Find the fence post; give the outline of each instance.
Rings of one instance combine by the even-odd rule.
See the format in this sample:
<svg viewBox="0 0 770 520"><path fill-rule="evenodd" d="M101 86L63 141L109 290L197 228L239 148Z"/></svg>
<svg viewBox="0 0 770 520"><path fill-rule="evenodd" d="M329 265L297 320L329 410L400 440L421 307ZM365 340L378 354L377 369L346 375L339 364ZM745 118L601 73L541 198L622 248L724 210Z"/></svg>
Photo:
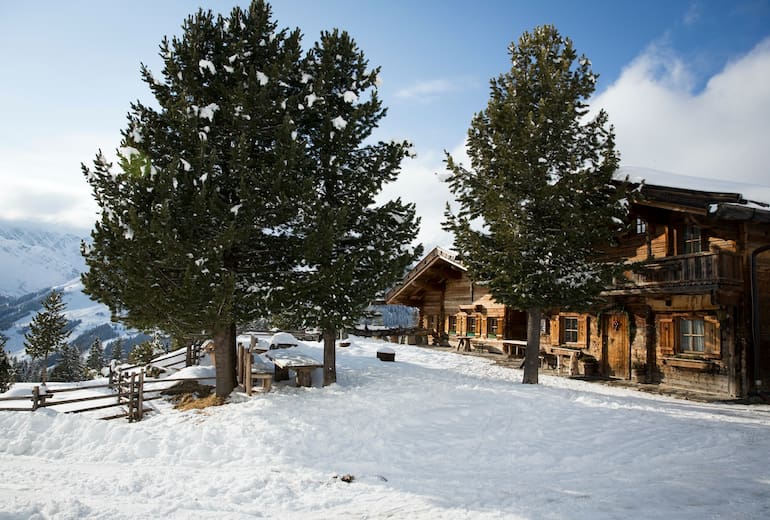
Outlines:
<svg viewBox="0 0 770 520"><path fill-rule="evenodd" d="M117 399L117 404L119 405L121 404L122 386L122 375L118 370L117 377L117 384L116 382L117 393L116 397ZM114 378L114 373L113 376Z"/></svg>
<svg viewBox="0 0 770 520"><path fill-rule="evenodd" d="M138 390L137 399L137 412L138 416L136 420L141 421L143 417L143 393L144 375L144 371L139 374Z"/></svg>
<svg viewBox="0 0 770 520"><path fill-rule="evenodd" d="M131 373L131 376L127 383L128 388L127 397L127 418L129 422L133 422L133 399L134 381L135 375Z"/></svg>
<svg viewBox="0 0 770 520"><path fill-rule="evenodd" d="M39 398L40 400L39 394L40 396L39 386L34 386L32 390L32 411L35 411L39 406Z"/></svg>
<svg viewBox="0 0 770 520"><path fill-rule="evenodd" d="M251 348L245 354L245 359L244 357L245 365L245 375L245 380L244 385L248 396L252 395L253 382L252 375L252 359Z"/></svg>
<svg viewBox="0 0 770 520"><path fill-rule="evenodd" d="M238 343L236 347L236 382L241 385L245 382L243 377L244 373L243 368L244 362L244 358L243 354L244 352L244 348L242 344Z"/></svg>

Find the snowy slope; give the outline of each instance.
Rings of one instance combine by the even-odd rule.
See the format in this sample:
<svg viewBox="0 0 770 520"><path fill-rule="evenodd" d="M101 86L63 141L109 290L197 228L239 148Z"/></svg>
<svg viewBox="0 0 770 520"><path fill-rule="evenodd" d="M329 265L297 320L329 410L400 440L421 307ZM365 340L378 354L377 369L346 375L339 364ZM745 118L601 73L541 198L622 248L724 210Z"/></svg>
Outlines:
<svg viewBox="0 0 770 520"><path fill-rule="evenodd" d="M694 403L561 378L541 377L542 385L521 385L521 371L492 365L488 360L397 344L395 363L383 363L374 358L379 342L354 338L352 347L338 350L338 384L325 388L298 388L279 382L272 392L248 398L237 393L228 405L199 412L177 412L166 407L139 423L100 420L50 411L0 413L0 518L186 519L317 518L506 519L581 519L668 518L700 520L705 518L770 519L770 407ZM355 477L351 484L340 481L346 473ZM320 345L309 344L320 357Z"/></svg>
<svg viewBox="0 0 770 520"><path fill-rule="evenodd" d="M64 283L76 277L85 270L85 263L80 253L80 244L83 237L74 233L59 231L54 227L45 228L38 225L0 221L0 286L0 296L8 296L15 297Z"/></svg>
<svg viewBox="0 0 770 520"><path fill-rule="evenodd" d="M93 301L82 292L83 287L79 280L80 274L85 271L86 265L80 253L81 237L76 233L62 230L54 226L46 227L41 224L36 224L0 221L0 296L10 298L13 305L34 309L21 316L8 328L0 327L0 332L9 338L6 350L12 355L23 354L23 335L25 328L40 307L36 304L44 298L50 289L54 287L63 291L67 320L80 322L69 337L73 341L81 334L99 325L110 324L117 333L125 333L123 328L110 322L110 313L106 307Z"/></svg>
<svg viewBox="0 0 770 520"><path fill-rule="evenodd" d="M110 324L114 330L120 334L126 333L126 329L119 324L111 323L109 309L104 305L93 301L82 292L83 287L81 281L77 278L54 288L63 292L63 301L65 305L65 316L68 321L75 321L79 322L70 335L69 340L72 341L85 332L101 325ZM20 318L9 328L0 332L9 338L5 350L12 356L23 354L24 332L37 311L33 311ZM136 334L133 330L130 334Z"/></svg>

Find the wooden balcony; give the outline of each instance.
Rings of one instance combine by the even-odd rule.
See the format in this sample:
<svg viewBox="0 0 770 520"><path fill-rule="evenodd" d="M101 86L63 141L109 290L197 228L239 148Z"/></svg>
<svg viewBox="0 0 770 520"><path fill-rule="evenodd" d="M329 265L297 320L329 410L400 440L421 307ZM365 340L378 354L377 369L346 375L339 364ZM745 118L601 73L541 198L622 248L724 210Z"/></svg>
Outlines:
<svg viewBox="0 0 770 520"><path fill-rule="evenodd" d="M647 261L624 274L626 278L604 293L609 295L653 293L701 293L717 290L740 290L744 284L741 257L733 253L720 251L681 255Z"/></svg>

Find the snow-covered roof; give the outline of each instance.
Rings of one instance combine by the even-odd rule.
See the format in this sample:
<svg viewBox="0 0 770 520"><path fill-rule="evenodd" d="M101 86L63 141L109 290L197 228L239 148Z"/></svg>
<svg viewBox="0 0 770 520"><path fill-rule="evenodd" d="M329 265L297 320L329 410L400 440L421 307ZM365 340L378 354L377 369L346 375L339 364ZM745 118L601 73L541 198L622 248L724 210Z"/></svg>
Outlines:
<svg viewBox="0 0 770 520"><path fill-rule="evenodd" d="M449 264L452 268L461 271L465 271L468 269L459 262L455 253L440 247L435 247L405 276L400 285L394 288L386 294L385 299L387 303L398 303L399 297L408 287L412 286L415 280L429 272L436 264L441 263Z"/></svg>
<svg viewBox="0 0 770 520"><path fill-rule="evenodd" d="M770 202L770 186L757 185L726 180L703 178L677 174L647 168L628 166L621 166L614 175L617 180L623 180L627 178L629 182L664 187L686 189L707 192L738 194L750 204L754 204L760 207L766 207Z"/></svg>

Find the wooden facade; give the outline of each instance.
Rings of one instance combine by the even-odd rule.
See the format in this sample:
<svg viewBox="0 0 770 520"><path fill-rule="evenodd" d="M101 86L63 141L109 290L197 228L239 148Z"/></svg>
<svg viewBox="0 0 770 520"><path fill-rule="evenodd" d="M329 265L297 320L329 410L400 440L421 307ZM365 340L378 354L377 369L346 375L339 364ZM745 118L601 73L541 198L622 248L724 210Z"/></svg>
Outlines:
<svg viewBox="0 0 770 520"><path fill-rule="evenodd" d="M405 278L401 284L386 295L386 303L411 306L419 309L419 325L430 332L429 341L456 346L460 337L469 337L487 341L494 346L505 339L526 339L526 315L496 302L485 287L470 280L465 267L456 259L456 255L442 248L435 248L425 256Z"/></svg>
<svg viewBox="0 0 770 520"><path fill-rule="evenodd" d="M546 312L541 329L541 349L574 349L597 359L601 375L629 380L633 375L641 380L732 397L770 391L770 210L757 203L748 203L740 194L699 191L642 184L630 206L629 231L612 247L598 255L627 263L628 271L604 292L604 304L586 313L561 312L557 309ZM459 337L471 336L483 339L526 339L526 314L495 303L488 291L469 279L464 268L451 253L439 248L431 251L397 288L388 293L387 302L419 307L421 324L433 332L436 339L451 343Z"/></svg>

